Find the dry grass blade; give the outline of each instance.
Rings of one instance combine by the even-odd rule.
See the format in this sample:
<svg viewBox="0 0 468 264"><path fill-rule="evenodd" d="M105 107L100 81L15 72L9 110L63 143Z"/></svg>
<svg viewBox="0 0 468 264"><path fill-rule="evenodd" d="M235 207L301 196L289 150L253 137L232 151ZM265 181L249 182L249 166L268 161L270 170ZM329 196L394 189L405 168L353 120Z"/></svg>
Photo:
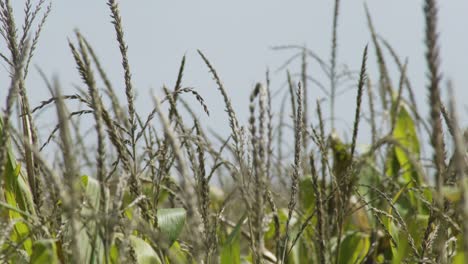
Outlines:
<svg viewBox="0 0 468 264"><path fill-rule="evenodd" d="M130 144L131 148L130 155L132 161L130 173L130 185L135 196L138 196L140 191L139 184L139 180L137 174L138 169L137 158L137 142L136 133L137 127L134 100L134 90L131 77L130 65L129 65L127 52L128 48L124 38L124 34L121 16L120 15L119 7L115 0L108 0L108 5L111 11L112 22L114 25L116 36L122 59L122 65L124 70L125 92L127 100L129 120Z"/></svg>
<svg viewBox="0 0 468 264"><path fill-rule="evenodd" d="M433 0L425 0L424 10L426 26L426 31L425 42L427 47L426 56L427 63L429 74L428 72L429 83L427 87L429 96L430 113L431 135L431 141L434 151L434 163L436 167L436 187L439 193L444 183L443 175L445 168L445 148L443 140L443 135L441 117L440 81L441 77L439 57L438 37L437 28L437 11L436 2ZM439 205L442 205L442 201L439 199Z"/></svg>
<svg viewBox="0 0 468 264"><path fill-rule="evenodd" d="M287 71L287 76L289 92L291 104L291 108L292 118L294 126L295 127L297 122L296 121L297 117L296 116L296 99L294 89L295 91L295 86L290 73L291 72Z"/></svg>
<svg viewBox="0 0 468 264"><path fill-rule="evenodd" d="M221 80L218 75L214 68L209 61L205 56L199 49L198 52L201 57L205 63L208 67L210 71L213 75L213 77L216 82L218 86L218 88L222 95L225 103L227 114L228 112L230 126L231 126L233 140L238 144L239 144L241 139L240 138L239 129L240 129L238 120L236 116L230 100L225 88L221 81Z"/></svg>
<svg viewBox="0 0 468 264"><path fill-rule="evenodd" d="M249 173L246 167L244 159L244 146L243 131L239 124L239 123L226 90L214 68L202 52L198 50L199 55L200 55L212 74L214 79L218 85L218 89L222 94L225 105L226 111L229 117L229 122L231 129L231 135L234 142L235 156L239 166L237 173L232 176L236 178L236 174L240 176L240 182L238 182L245 205L248 208L252 208L246 192L246 182L245 178ZM249 226L251 226L251 222L249 217Z"/></svg>
<svg viewBox="0 0 468 264"><path fill-rule="evenodd" d="M277 70L278 71L281 69L286 68L294 59L298 58L302 55L304 50L306 51L307 56L311 58L319 64L324 73L328 76L330 75L330 67L325 63L326 62L319 57L316 53L309 49L303 46L297 45L285 45L283 46L276 46L271 48L274 50L299 50L300 52L296 54L292 57Z"/></svg>
<svg viewBox="0 0 468 264"><path fill-rule="evenodd" d="M11 83L8 92L6 100L6 108L3 114L2 123L2 129L0 137L0 145L3 146L7 146L7 143L10 137L10 121L14 105L19 93L19 86L22 79L23 73L23 69L25 61L25 56L23 55L21 61L16 66L13 70L13 75L11 79ZM3 175L4 169L6 163L7 149L6 147L2 147L0 150L0 175ZM0 186L2 186L3 176L0 182ZM29 47L26 44L25 47ZM25 52L21 53L25 54Z"/></svg>
<svg viewBox="0 0 468 264"><path fill-rule="evenodd" d="M400 78L399 84L399 88L398 90L396 99L393 104L391 116L391 131L392 135L395 128L397 117L399 113L401 101L402 101L402 92L404 84L404 80L406 79L406 71L408 62L406 61L403 67Z"/></svg>
<svg viewBox="0 0 468 264"><path fill-rule="evenodd" d="M272 176L270 173L271 169L272 156L273 150L273 119L272 104L272 100L270 84L270 77L269 70L267 70L266 75L266 82L267 104L267 137L267 141L266 148L267 146L266 171L266 175L269 180L271 180Z"/></svg>
<svg viewBox="0 0 468 264"><path fill-rule="evenodd" d="M357 137L361 111L362 96L367 75L366 70L366 69L368 46L366 45L363 55L362 60L360 75L358 85L358 92L356 102L356 108L354 125L353 132L351 147L351 159L353 158L355 150Z"/></svg>
<svg viewBox="0 0 468 264"><path fill-rule="evenodd" d="M180 88L170 94L167 90L167 95L161 100L161 104L167 101L171 102L170 98L172 98L171 108L169 114L169 120L172 120L174 116L177 108L175 98L178 98L179 94L188 93L192 94L202 107L205 113L209 116L210 114L209 110L203 98L194 88L187 87L185 88ZM148 116L145 122L140 125L141 128L136 137L136 142L143 136L151 122L154 118L156 114L156 108L153 109ZM192 112L193 116L195 116Z"/></svg>
<svg viewBox="0 0 468 264"><path fill-rule="evenodd" d="M93 115L96 123L95 128L97 136L97 158L96 156L97 178L100 183L100 207L103 211L104 214L108 213L106 212L108 197L105 186L107 186L106 177L106 170L105 159L106 151L104 131L104 126L102 118L103 107L96 84L94 75L91 67L91 63L88 54L88 47L85 43L83 38L79 32L75 32L79 43L80 49L78 53L73 44L69 43L71 49L83 81L88 86L88 93L91 100L90 105L93 110ZM110 241L109 226L107 223L104 228L104 237L103 241L105 254L107 255L110 249Z"/></svg>
<svg viewBox="0 0 468 264"><path fill-rule="evenodd" d="M302 52L301 63L301 81L303 93L303 103L302 101L303 108L302 123L303 121L302 127L307 127L308 125L308 84L307 79L308 81L307 70L308 65L307 62L307 58L306 49L304 48ZM302 131L302 143L304 147L305 151L307 148L308 139L306 131Z"/></svg>
<svg viewBox="0 0 468 264"><path fill-rule="evenodd" d="M32 109L31 113L33 113L33 114L42 109L50 105L51 104L55 103L58 98L56 97L52 97L48 99L40 102L40 104L36 107ZM63 100L76 100L87 105L91 104L88 101L78 94L74 94L72 95L65 95L63 96Z"/></svg>
<svg viewBox="0 0 468 264"><path fill-rule="evenodd" d="M97 56L92 47L86 39L82 35L82 41L84 42L91 57L105 86L106 90L105 90L111 101L113 111L117 120L121 121L125 124L128 129L129 127L128 121L125 116L126 115L122 112L122 108L118 98L112 85Z"/></svg>
<svg viewBox="0 0 468 264"><path fill-rule="evenodd" d="M185 67L186 60L186 56L184 55L181 61L178 74L177 79L175 84L173 98L174 96L174 102L176 103L178 98L179 92L179 91L182 87L181 86L183 75L183 74ZM171 120L173 114L172 109L169 115L169 120ZM162 101L164 101L163 99Z"/></svg>
<svg viewBox="0 0 468 264"><path fill-rule="evenodd" d="M127 55L128 46L125 42L122 22L120 14L119 7L115 0L109 0L108 5L111 11L112 22L114 25L116 33L116 37L118 42L122 58L122 65L124 69L125 79L124 77L126 87L125 91L127 99L128 106L129 120L131 127L132 131L136 129L135 119L134 96L134 91L131 78L131 73ZM134 142L131 143L134 144Z"/></svg>
<svg viewBox="0 0 468 264"><path fill-rule="evenodd" d="M25 78L28 74L28 72L29 66L31 61L38 44L39 38L44 27L46 21L52 9L52 3L51 3L46 7L46 11L45 11L39 24L32 40L32 43L31 48L29 52L26 64L24 71L24 74ZM34 13L33 14L30 22L32 23L33 22L36 15L37 15L41 8L44 2L45 1L41 0L38 5L37 5ZM26 31L24 34L28 33Z"/></svg>
<svg viewBox="0 0 468 264"><path fill-rule="evenodd" d="M176 103L175 99L181 94L185 93L189 93L193 95L198 102L199 102L202 107L204 111L208 116L210 115L209 110L202 96L193 88L189 87L184 87L186 88L180 88L176 90L178 91L173 92L171 96L174 98L174 103ZM162 103L167 100L168 100L168 96L167 96L160 102ZM172 115L171 113L170 116Z"/></svg>
<svg viewBox="0 0 468 264"><path fill-rule="evenodd" d="M217 239L216 230L212 226L212 222L209 215L209 207L211 202L209 196L210 192L209 179L206 174L205 165L205 152L201 143L197 145L198 163L198 174L197 178L198 184L198 190L200 209L200 213L202 217L204 237L205 241L205 259L206 263L210 263L212 254L214 253L217 247ZM201 133L200 128L198 122L195 122L195 126L200 139L201 137Z"/></svg>
<svg viewBox="0 0 468 264"><path fill-rule="evenodd" d="M317 171L315 167L315 162L313 154L310 154L310 163L312 176L312 180L314 188L316 204L317 212L317 242L319 246L319 252L318 250L319 258L319 262L323 264L326 263L325 237L324 214L323 193L325 190L320 186L318 182L319 180Z"/></svg>
<svg viewBox="0 0 468 264"><path fill-rule="evenodd" d="M22 45L18 39L17 30L12 7L9 0L5 0L4 2L0 2L0 21L2 25L1 35L5 38L9 50L11 54L11 62L15 68L21 67L24 72L19 77L18 89L21 113L21 118L23 133L30 143L36 145L37 143L37 136L31 113L28 99L25 87L25 70L27 67L27 62L23 62L34 47L30 47L29 41L25 40ZM38 183L36 183L36 174L39 170L34 161L34 157L29 152L25 152L25 160L28 179L35 202L39 205L39 198ZM25 63L24 67L19 65Z"/></svg>
<svg viewBox="0 0 468 264"><path fill-rule="evenodd" d="M72 254L71 263L81 263L81 256L79 248L78 235L78 217L74 211L78 208L79 194L78 186L79 179L78 175L79 171L76 165L76 162L74 154L72 138L70 133L68 117L68 112L63 102L59 87L56 80L55 87L55 92L58 99L56 104L59 123L59 127L61 142L61 147L63 155L64 169L64 179L66 183L66 187L70 196L69 204L64 204L64 209L70 222L71 236L71 248Z"/></svg>
<svg viewBox="0 0 468 264"><path fill-rule="evenodd" d="M161 104L158 98L153 97L154 102L156 111L161 121L163 128L173 152L176 160L178 164L178 168L183 179L190 179L189 175L188 168L183 155L180 147L181 145L173 129L171 128L170 123L166 116L163 113L161 109ZM187 214L189 215L193 215L193 210L197 207L192 207ZM192 199L187 199L187 202L192 202ZM188 186L187 188L182 188L187 191ZM184 195L189 195L188 193L184 193Z"/></svg>
<svg viewBox="0 0 468 264"><path fill-rule="evenodd" d="M465 219L463 226L462 226L464 235L463 240L463 249L465 256L468 256L468 221L465 220L468 218L468 186L467 175L466 173L468 168L466 143L461 132L459 127L457 126L458 122L458 118L456 108L456 103L454 94L452 89L450 87L449 91L450 95L450 111L453 129L453 137L455 149L454 158L455 163L456 177L458 181L460 188L462 192L462 199L460 203L460 209L462 213L462 218Z"/></svg>
<svg viewBox="0 0 468 264"><path fill-rule="evenodd" d="M185 67L186 60L186 56L184 55L181 61L181 62L177 78L174 89L174 92L176 92L183 87L181 87L181 86L183 75L183 74ZM177 93L175 93L174 97L174 101L177 101Z"/></svg>
<svg viewBox="0 0 468 264"><path fill-rule="evenodd" d="M331 56L330 63L331 67L330 72L330 90L331 88L330 101L331 124L332 130L336 127L334 125L335 123L335 110L336 88L336 75L337 75L336 71L337 49L337 36L338 20L339 14L340 0L335 0L334 9L333 21L332 32Z"/></svg>
<svg viewBox="0 0 468 264"><path fill-rule="evenodd" d="M405 72L405 77L404 81L407 88L409 97L411 104L410 106L416 117L418 121L417 125L418 125L419 128L421 122L424 122L419 113L418 106L415 96L414 91L409 78L408 79ZM384 45L388 50L393 58L398 67L400 71L401 76L402 75L404 70L404 65L400 60L396 52L392 47L388 41L382 38L380 38L382 41Z"/></svg>
<svg viewBox="0 0 468 264"><path fill-rule="evenodd" d="M267 149L265 139L266 108L266 89L259 83L257 83L250 96L250 115L249 122L252 151L252 172L254 180L254 207L257 208L252 214L254 225L253 231L254 237L253 236L254 252L256 258L259 258L264 248L264 240L263 223L265 215L265 204L267 171L266 158ZM258 98L260 109L258 119L258 131L257 131L255 115L255 99Z"/></svg>
<svg viewBox="0 0 468 264"><path fill-rule="evenodd" d="M380 89L379 89L382 105L385 111L388 109L387 95L391 97L392 90L391 92L391 82L386 64L383 54L382 49L378 41L377 34L373 25L373 24L368 6L365 3L365 8L368 24L369 29L371 33L372 39L375 49L377 58L377 62L379 67L379 83Z"/></svg>
<svg viewBox="0 0 468 264"><path fill-rule="evenodd" d="M293 171L291 177L291 188L290 199L288 205L288 215L286 223L283 249L284 251L282 257L283 261L284 261L288 252L287 248L288 248L287 244L289 241L290 223L297 201L297 194L299 185L300 171L302 171L301 167L302 151L302 145L301 140L303 131L302 122L302 118L303 110L302 106L303 100L302 88L299 82L297 93L297 104L298 104L296 116L295 139L294 163L293 167Z"/></svg>
<svg viewBox="0 0 468 264"><path fill-rule="evenodd" d="M463 132L456 113L455 101L448 81L450 100L444 107L438 36L436 0L424 0L426 61L429 120L423 119L417 109L417 99L408 65L384 38L377 35L369 8L365 7L371 42L376 54L376 86L370 79L369 46L364 49L356 71L339 62L338 49L349 47L338 40L343 1L331 0L329 58L324 60L304 44L274 47L289 54L280 68L282 81L272 85L268 68L264 81L255 84L246 102L247 117L241 117L214 66L202 52L197 51L221 95L220 101L227 113L228 136L219 124L202 123L197 116L210 113L204 97L194 88L185 85L189 62L184 54L180 57L175 83L168 88L163 85L163 95L154 99L153 109L143 115L137 112L136 93L118 0L106 0L121 68L122 91L115 90L101 60L86 39L78 31L68 44L81 84L70 84L77 92L62 96L57 77L52 81L38 68L39 75L52 96L30 109L28 95L32 92L26 80L28 69L51 11L50 0L0 0L0 59L7 68L4 72L7 89L0 121L0 223L0 263L41 262L37 257L50 257L49 262L72 263L217 263L246 262L258 264L317 263L444 263L459 262L463 254L468 255L468 154L468 130ZM352 125L337 116L337 98L351 91L356 91ZM50 127L46 108L55 105L59 123ZM16 24L13 7L23 4L22 24ZM342 121L350 134L343 139L337 123ZM369 122L369 138L365 138L363 119ZM399 76L399 83L393 86L390 76ZM371 143L366 148L357 146L360 141ZM124 94L125 104L119 102L119 92ZM292 74L285 68L295 66L297 71ZM391 56L392 65L386 63L384 56ZM324 101L330 108L325 119ZM35 122L42 124L36 132ZM312 98L317 104L308 106ZM362 105L367 99L368 107Z"/></svg>
<svg viewBox="0 0 468 264"><path fill-rule="evenodd" d="M372 87L372 83L370 79L371 78L367 78L367 82L366 83L368 99L369 106L370 118L371 134L371 144L374 145L377 140L377 134L376 117L374 99L374 95Z"/></svg>

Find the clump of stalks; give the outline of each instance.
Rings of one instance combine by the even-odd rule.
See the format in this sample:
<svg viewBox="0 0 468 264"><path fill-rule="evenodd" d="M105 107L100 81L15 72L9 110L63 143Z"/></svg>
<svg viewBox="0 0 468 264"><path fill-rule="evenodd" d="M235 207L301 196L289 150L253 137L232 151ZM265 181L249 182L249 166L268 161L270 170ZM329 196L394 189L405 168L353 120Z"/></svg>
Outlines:
<svg viewBox="0 0 468 264"><path fill-rule="evenodd" d="M214 65L203 52L198 52L222 98L230 130L228 138L208 133L198 110L209 118L211 107L199 89L185 85L184 75L186 64L191 63L189 55L182 57L175 84L152 92L154 107L146 116L138 111L128 53L129 47L124 37L124 24L117 1L107 1L123 68L122 85L114 85L90 42L78 30L69 41L70 54L82 83L75 94L63 94L57 78L50 80L45 72L39 71L52 95L33 107L29 104L27 78L34 51L40 47L39 37L52 7L44 0L25 0L23 24L18 28L10 0L0 0L0 32L7 50L0 52L0 57L9 70L9 82L0 122L0 261L7 263L108 263L352 263L464 263L468 254L468 195L467 132L459 122L452 92L446 108L443 104L436 0L424 0L429 116L428 123L419 112L409 76L409 59L402 60L387 40L380 36L372 21L371 9L365 5L371 45L365 47L361 61L354 65L357 71L340 70L338 25L341 0L334 4L330 60L324 60L310 48L297 45L277 46L275 50L295 52L278 70L285 79L285 88L271 82L270 72L266 71L266 78L255 85L248 99L249 121L243 125L230 98L231 90L225 86ZM350 81L357 90L353 126L348 130L341 130L335 103ZM39 113L47 112L50 104L56 107L57 124L45 138L38 137ZM378 69L378 76L372 78L367 70L373 53ZM398 83L392 84L388 54L397 67ZM93 125L87 132L81 126L87 122ZM196 106L189 105L186 97L193 97ZM430 154L423 151L423 145L431 148ZM297 61L298 74L294 73L293 64ZM125 104L119 100L120 94L126 97ZM316 100L315 111L309 101ZM431 138L428 145L420 139ZM310 74L317 67L321 70ZM126 87L121 91L114 87Z"/></svg>

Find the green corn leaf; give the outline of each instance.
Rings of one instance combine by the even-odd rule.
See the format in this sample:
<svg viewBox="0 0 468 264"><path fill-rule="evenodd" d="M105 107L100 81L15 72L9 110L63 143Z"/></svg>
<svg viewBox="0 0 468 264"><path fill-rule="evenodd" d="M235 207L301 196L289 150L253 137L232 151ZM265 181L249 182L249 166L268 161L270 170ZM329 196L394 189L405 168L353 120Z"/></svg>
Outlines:
<svg viewBox="0 0 468 264"><path fill-rule="evenodd" d="M409 113L406 104L400 103L400 109L396 117L396 121L394 130L392 135L403 147L409 151L414 158L418 159L420 155L420 145L414 121ZM400 147L395 147L394 150L395 156L398 162L399 166L403 172L402 176L405 182L409 182L415 180L418 184L421 183L420 175L418 175L416 169L412 165L408 156Z"/></svg>
<svg viewBox="0 0 468 264"><path fill-rule="evenodd" d="M130 236L130 240L137 256L137 260L139 264L158 264L162 262L159 258L159 257L152 247L146 242L140 238L135 236Z"/></svg>
<svg viewBox="0 0 468 264"><path fill-rule="evenodd" d="M169 248L174 243L181 233L185 224L186 216L186 211L182 208L165 208L161 209L158 209L157 216L158 220L159 228L161 232L167 241Z"/></svg>
<svg viewBox="0 0 468 264"><path fill-rule="evenodd" d="M84 224L80 222L79 245L81 255L87 263L102 263L104 252L103 243L98 235L96 227L96 220L91 219ZM81 179L82 188L84 193L84 202L81 211L81 215L92 215L99 212L100 202L100 193L101 191L99 182L95 179L87 176L82 176Z"/></svg>
<svg viewBox="0 0 468 264"><path fill-rule="evenodd" d="M343 178L346 174L352 161L351 159L351 155L348 150L348 145L344 144L338 136L337 134L333 133L330 137L330 141L333 154L333 172L338 179L339 180Z"/></svg>
<svg viewBox="0 0 468 264"><path fill-rule="evenodd" d="M24 176L21 172L21 166L17 164L16 159L8 143L6 145L7 150L6 151L7 157L5 167L4 174L0 175L4 180L4 186L0 186L1 192L2 193L6 202L12 208L17 208L18 211L12 210L9 210L5 213L0 214L0 216L8 218L13 221L16 221L14 228L14 232L12 233L11 240L15 242L21 242L28 255L32 253L32 241L30 237L29 227L22 220L26 214L21 214L17 211L27 212L26 213L33 216L35 215L34 205L31 191ZM0 135L3 133L2 128L2 118L0 118Z"/></svg>
<svg viewBox="0 0 468 264"><path fill-rule="evenodd" d="M5 188L4 192L6 203L13 208L17 208L19 211L30 212L34 212L32 204L32 195L28 203L28 193L30 196L30 191L21 175L21 167L17 164L14 168L15 162L10 152L8 158L8 164L4 173L5 183ZM28 226L22 221L23 215L18 212L10 209L8 214L11 221L16 221L14 228L15 232L12 233L11 239L15 242L21 242L28 254L32 254L32 241L29 237L30 232Z"/></svg>
<svg viewBox="0 0 468 264"><path fill-rule="evenodd" d="M315 204L315 194L312 181L310 178L310 176L306 177L300 181L299 186L299 197L300 205L302 208L308 212L312 211Z"/></svg>
<svg viewBox="0 0 468 264"><path fill-rule="evenodd" d="M48 239L50 240L42 240L36 241L33 245L33 252L31 256L30 263L33 264L56 264L60 263L57 254L57 250L56 245L54 240Z"/></svg>
<svg viewBox="0 0 468 264"><path fill-rule="evenodd" d="M162 263L158 255L151 245L144 240L136 236L132 235L128 237L124 237L123 233L116 233L115 236L116 239L125 240L129 240L133 249L135 252L138 264L160 264ZM119 256L120 252L119 251L118 246L114 245L111 248L110 257L112 263L119 263Z"/></svg>
<svg viewBox="0 0 468 264"><path fill-rule="evenodd" d="M365 234L360 232L353 232L347 234L343 240L341 244L339 260L339 263L344 264L348 264L361 263L365 257L369 250L370 246L370 241L369 236Z"/></svg>
<svg viewBox="0 0 468 264"><path fill-rule="evenodd" d="M241 227L247 216L245 213L244 215L238 222L235 227L226 240L221 250L221 264L239 264L241 263L240 252L240 239Z"/></svg>
<svg viewBox="0 0 468 264"><path fill-rule="evenodd" d="M464 236L466 236L462 233L457 237L456 246L456 251L455 255L452 260L452 263L455 264L463 264L467 263L468 259L465 257L464 246L465 241L464 240Z"/></svg>
<svg viewBox="0 0 468 264"><path fill-rule="evenodd" d="M177 241L171 246L169 254L171 256L171 260L175 263L190 263L189 260L189 258L187 254L178 242Z"/></svg>

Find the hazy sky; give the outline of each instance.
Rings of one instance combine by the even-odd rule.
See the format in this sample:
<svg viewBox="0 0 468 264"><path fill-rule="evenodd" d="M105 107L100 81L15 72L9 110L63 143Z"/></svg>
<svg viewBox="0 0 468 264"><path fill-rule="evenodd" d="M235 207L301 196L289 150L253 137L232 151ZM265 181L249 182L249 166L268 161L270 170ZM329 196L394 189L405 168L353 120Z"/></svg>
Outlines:
<svg viewBox="0 0 468 264"><path fill-rule="evenodd" d="M219 73L243 123L247 118L249 93L257 81L263 81L266 67L272 70L272 87L275 92L285 83L285 71L275 72L278 67L294 53L289 51L273 51L269 48L276 45L293 44L306 45L329 62L333 0L241 0L233 1L205 0L193 1L127 0L119 1L129 53L129 59L138 96L138 109L147 114L153 102L147 98L152 87L159 93L163 84L173 87L182 55L188 55L183 85L195 87L207 102L212 114L209 118L199 112L200 117L207 126L227 132L228 124L221 97L206 67L196 52L198 48L205 53ZM93 45L114 85L124 97L123 75L114 30L109 17L110 12L105 0L54 0L52 10L42 34L33 62L49 76L58 75L66 95L74 92L73 85L81 83L67 44L67 38L73 39L73 30L77 28ZM408 73L418 97L420 107L426 102L426 79L423 15L422 10L423 0L368 0L367 4L371 10L376 30L391 43L402 58L409 57ZM439 28L441 39L441 54L444 77L453 80L460 107L463 110L463 98L468 98L468 58L467 16L468 2L463 0L445 0L439 1ZM364 12L364 0L342 0L338 32L338 61L354 70L359 69L363 48L371 40ZM337 115L351 125L354 110L355 90L351 90L338 98ZM27 83L28 92L34 105L50 96L33 68ZM0 88L0 98L5 98L5 91L9 84L7 80L6 66L4 62L0 67L0 80L4 88ZM369 67L372 79L377 79L374 50L370 49ZM316 78L324 80L324 76L317 64L310 62L309 73ZM325 95L313 85L309 92L311 103ZM14 0L14 6L18 20L22 19L23 0ZM298 72L300 61L290 65L291 71ZM398 77L396 69L392 66L394 84L397 85ZM427 116L427 107L421 107L423 115ZM6 45L2 41L0 48L4 51Z"/></svg>

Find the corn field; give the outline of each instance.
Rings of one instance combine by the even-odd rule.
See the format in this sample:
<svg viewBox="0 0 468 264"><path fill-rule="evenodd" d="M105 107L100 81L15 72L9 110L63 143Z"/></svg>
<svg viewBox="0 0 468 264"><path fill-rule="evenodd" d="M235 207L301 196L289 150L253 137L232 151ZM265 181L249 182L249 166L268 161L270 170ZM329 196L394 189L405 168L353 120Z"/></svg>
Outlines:
<svg viewBox="0 0 468 264"><path fill-rule="evenodd" d="M209 59L209 50L197 52L213 80L210 90L217 93L226 113L225 123L231 128L226 138L216 131L208 131L195 112L200 110L208 116L216 108L207 104L196 88L184 85L184 69L190 61L183 55L175 84L154 91L152 96L144 99L152 102L152 112L140 114L136 109L141 100L136 98L130 57L118 1L107 0L108 11L115 33L115 45L119 48L122 72L119 85L112 83L89 39L77 30L69 41L69 54L76 64L76 69L68 69L80 76L82 83L73 94L63 94L60 82L40 71L50 95L38 105L30 104L26 82L34 53L40 46L40 34L53 7L47 0L24 0L24 10L13 10L11 0L0 0L0 29L2 45L8 48L0 51L0 59L9 78L2 86L7 90L5 98L1 98L0 127L0 262L5 263L216 263L226 264L257 263L293 264L306 263L468 263L468 132L458 118L455 96L450 85L443 83L439 52L437 0L425 0L421 9L425 19L425 38L420 51L425 53L426 67L418 70L427 76L423 94L415 90L407 73L407 64L373 26L372 12L366 7L370 43L357 52L362 53L359 70L347 72L337 66L338 29L341 10L339 0L334 1L332 36L329 53L323 56L301 45L278 46L273 49L295 52L293 59L301 63L298 74L289 72L288 61L282 70L287 84L280 92L284 95L280 104L272 103L273 92L269 72L259 78L245 102L249 114L248 121L243 124L229 98L235 90L225 86L214 62ZM336 99L344 81L353 82L354 118L350 131L338 131L335 122ZM309 64L320 65L320 76L329 81L322 86L328 96L322 100L311 101L313 82L308 68ZM52 111L57 125L45 129L37 117L43 111ZM416 99L425 95L428 112L420 112ZM358 136L363 133L370 136L368 146L360 149ZM378 74L372 77L368 71L370 59L377 62ZM92 130L83 132L79 122L92 122ZM14 18L21 12L25 18L22 22ZM442 99L442 91L448 91L449 100ZM398 74L399 80L391 80L390 74Z"/></svg>

